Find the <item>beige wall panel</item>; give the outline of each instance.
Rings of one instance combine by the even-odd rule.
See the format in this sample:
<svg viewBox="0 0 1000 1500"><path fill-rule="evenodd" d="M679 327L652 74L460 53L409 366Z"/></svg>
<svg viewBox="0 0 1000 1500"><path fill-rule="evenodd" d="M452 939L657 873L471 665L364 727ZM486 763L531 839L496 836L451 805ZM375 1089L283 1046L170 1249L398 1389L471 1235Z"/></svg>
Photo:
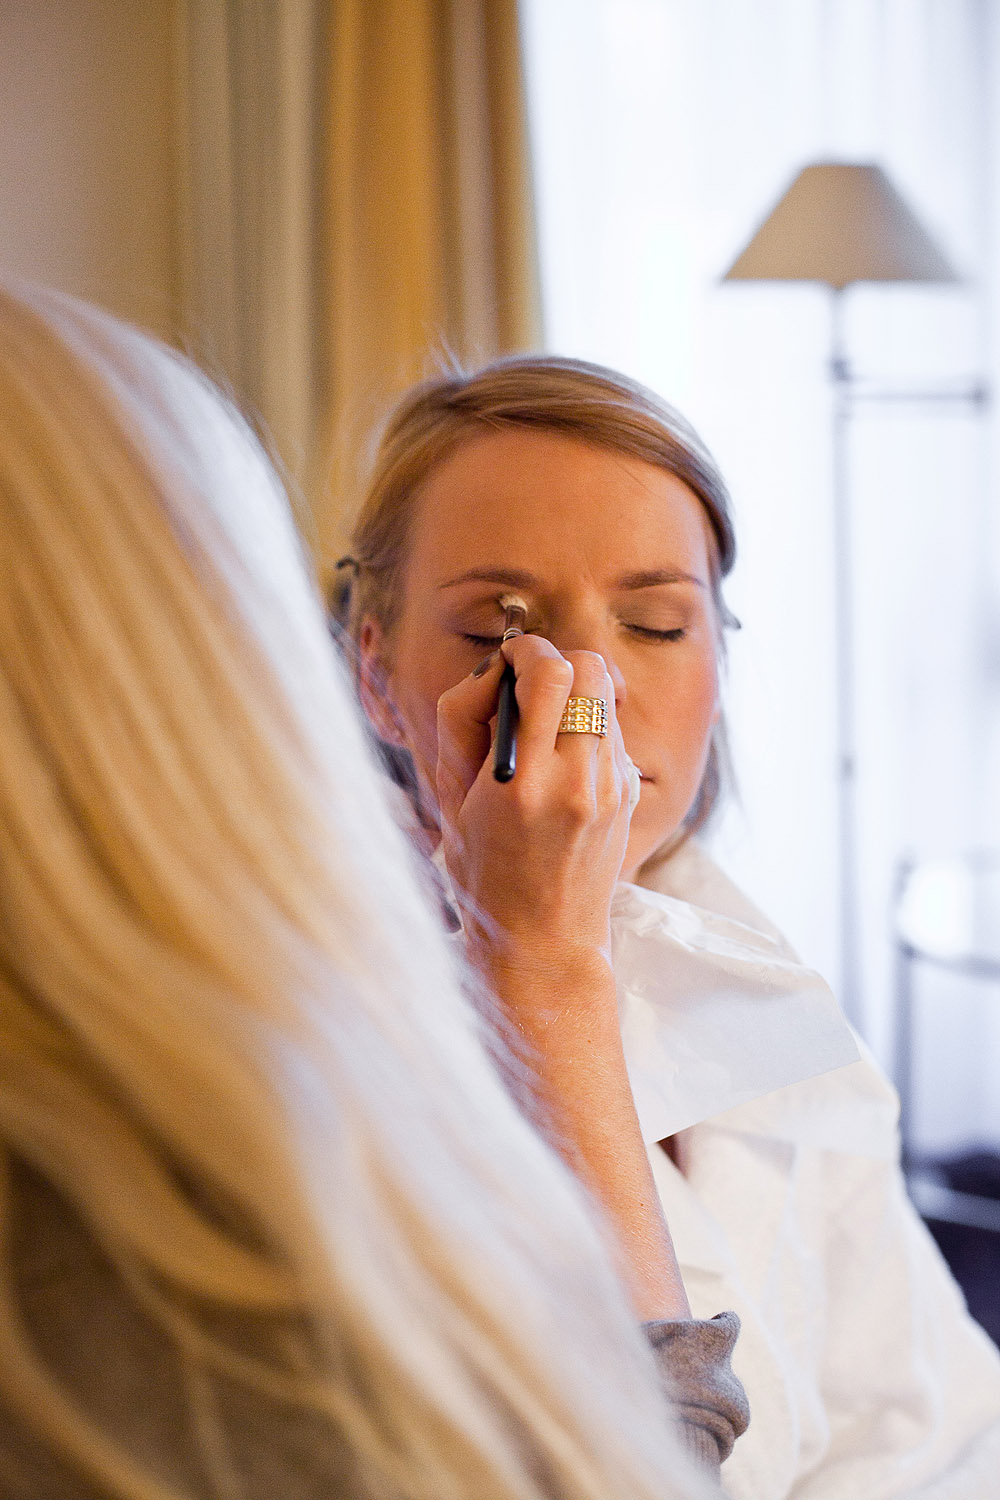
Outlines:
<svg viewBox="0 0 1000 1500"><path fill-rule="evenodd" d="M91 299L169 337L176 327L179 277L176 237L175 156L172 125L173 0L0 0L0 266Z"/></svg>

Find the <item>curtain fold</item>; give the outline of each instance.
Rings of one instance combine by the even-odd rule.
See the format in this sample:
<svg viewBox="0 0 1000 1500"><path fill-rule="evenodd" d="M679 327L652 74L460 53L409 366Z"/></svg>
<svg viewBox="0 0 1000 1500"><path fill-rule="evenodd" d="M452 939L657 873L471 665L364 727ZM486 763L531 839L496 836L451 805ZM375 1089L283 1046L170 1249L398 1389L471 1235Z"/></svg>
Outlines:
<svg viewBox="0 0 1000 1500"><path fill-rule="evenodd" d="M517 0L333 0L330 15L329 119L324 169L327 347L326 481L318 518L320 563L328 564L337 553L345 510L353 500L363 439L394 395L427 372L442 353L472 362L540 343L539 300Z"/></svg>
<svg viewBox="0 0 1000 1500"><path fill-rule="evenodd" d="M323 134L326 76L323 54L328 0L274 0L248 6L241 0L176 0L175 102L183 336L190 353L216 378L227 383L293 481L308 484L314 466L322 402L323 300L319 277L319 188L317 166ZM307 534L316 530L304 504L299 518Z"/></svg>

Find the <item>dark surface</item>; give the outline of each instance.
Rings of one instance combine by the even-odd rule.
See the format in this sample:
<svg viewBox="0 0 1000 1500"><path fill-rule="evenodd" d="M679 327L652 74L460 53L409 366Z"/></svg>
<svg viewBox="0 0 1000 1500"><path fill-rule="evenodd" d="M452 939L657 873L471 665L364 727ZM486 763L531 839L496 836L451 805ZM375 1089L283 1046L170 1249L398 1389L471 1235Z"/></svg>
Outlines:
<svg viewBox="0 0 1000 1500"><path fill-rule="evenodd" d="M518 707L515 694L516 678L513 667L508 662L503 669L499 691L496 734L494 749L494 778L500 782L507 782L512 779L516 765L516 734L519 717Z"/></svg>
<svg viewBox="0 0 1000 1500"><path fill-rule="evenodd" d="M1000 1202L1000 1158L995 1151L984 1149L974 1149L941 1161L940 1169L949 1186L956 1191L978 1195Z"/></svg>
<svg viewBox="0 0 1000 1500"><path fill-rule="evenodd" d="M928 1226L963 1291L970 1312L995 1342L1000 1346L1000 1235L990 1230L928 1219ZM959 1192L975 1194L994 1201L1000 1200L1000 1154L991 1149L973 1149L937 1163L938 1169L949 1187Z"/></svg>
<svg viewBox="0 0 1000 1500"><path fill-rule="evenodd" d="M928 1226L964 1293L970 1312L996 1343L1000 1346L1000 1236L989 1231L929 1220Z"/></svg>

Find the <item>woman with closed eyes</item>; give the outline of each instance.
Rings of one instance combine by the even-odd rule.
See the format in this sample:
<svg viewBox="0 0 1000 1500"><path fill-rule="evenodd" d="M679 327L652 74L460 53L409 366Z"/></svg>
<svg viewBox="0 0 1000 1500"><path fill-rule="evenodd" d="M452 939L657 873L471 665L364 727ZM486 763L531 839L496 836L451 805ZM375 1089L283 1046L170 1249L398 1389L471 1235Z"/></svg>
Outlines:
<svg viewBox="0 0 1000 1500"><path fill-rule="evenodd" d="M564 358L524 356L431 380L406 396L387 421L342 573L340 617L355 646L359 687L368 716L397 766L404 765L429 847L462 928L458 940L497 998L504 1025L521 1040L553 1138L615 1226L635 1309L643 1319L738 1311L743 1326L734 1358L754 1419L722 1470L727 1492L741 1500L868 1500L985 1498L1000 1460L1000 1360L965 1312L951 1277L905 1198L896 1152L894 1093L842 1019L826 987L715 865L697 839L721 794L726 751L719 671L729 617L721 591L736 554L728 494L712 459L684 421L651 393L615 372ZM492 775L491 748L502 671L513 666L519 715L515 775L505 784ZM526 605L525 633L501 642L510 595Z"/></svg>

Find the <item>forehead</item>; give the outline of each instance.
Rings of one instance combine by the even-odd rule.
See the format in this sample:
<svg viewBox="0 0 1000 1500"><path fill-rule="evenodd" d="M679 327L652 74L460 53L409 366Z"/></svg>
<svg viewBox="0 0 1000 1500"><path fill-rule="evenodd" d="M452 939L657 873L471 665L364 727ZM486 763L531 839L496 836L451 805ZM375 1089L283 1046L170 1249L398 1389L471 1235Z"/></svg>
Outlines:
<svg viewBox="0 0 1000 1500"><path fill-rule="evenodd" d="M707 577L710 529L704 506L681 479L647 461L562 434L513 428L478 434L466 440L432 471L417 500L410 539L410 568L418 573L438 575L501 561L508 566L559 571L564 568L617 574L630 568L675 566Z"/></svg>

